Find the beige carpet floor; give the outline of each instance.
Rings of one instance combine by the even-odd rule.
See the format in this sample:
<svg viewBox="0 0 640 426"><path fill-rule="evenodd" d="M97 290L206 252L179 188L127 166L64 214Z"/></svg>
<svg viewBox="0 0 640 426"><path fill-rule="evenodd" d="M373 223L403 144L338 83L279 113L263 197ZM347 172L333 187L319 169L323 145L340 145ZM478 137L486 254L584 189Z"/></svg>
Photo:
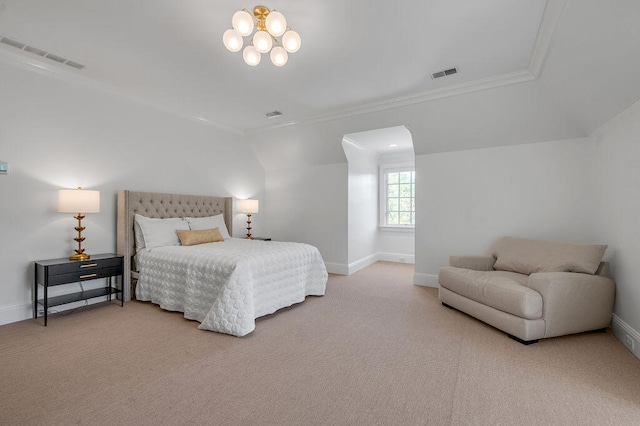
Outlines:
<svg viewBox="0 0 640 426"><path fill-rule="evenodd" d="M0 327L0 425L489 425L640 425L640 362L610 333L589 333L544 340L528 347L507 338L505 334L459 312L440 306L435 289L412 286L413 266L379 262L351 276L331 276L325 297L309 297L305 302L259 320L255 331L242 339L196 329L198 324L148 303L102 304L51 317L46 328L33 319Z"/></svg>

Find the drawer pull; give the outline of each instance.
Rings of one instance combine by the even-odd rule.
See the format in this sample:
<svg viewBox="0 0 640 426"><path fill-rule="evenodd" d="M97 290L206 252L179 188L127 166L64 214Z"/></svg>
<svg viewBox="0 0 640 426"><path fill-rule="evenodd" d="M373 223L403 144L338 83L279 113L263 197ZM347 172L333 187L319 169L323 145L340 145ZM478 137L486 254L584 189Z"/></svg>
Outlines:
<svg viewBox="0 0 640 426"><path fill-rule="evenodd" d="M89 274L80 276L79 278L82 279L93 277L97 276L97 274L93 273L94 274Z"/></svg>
<svg viewBox="0 0 640 426"><path fill-rule="evenodd" d="M86 264L80 265L80 268L94 267L99 265L97 263L93 263L91 264Z"/></svg>

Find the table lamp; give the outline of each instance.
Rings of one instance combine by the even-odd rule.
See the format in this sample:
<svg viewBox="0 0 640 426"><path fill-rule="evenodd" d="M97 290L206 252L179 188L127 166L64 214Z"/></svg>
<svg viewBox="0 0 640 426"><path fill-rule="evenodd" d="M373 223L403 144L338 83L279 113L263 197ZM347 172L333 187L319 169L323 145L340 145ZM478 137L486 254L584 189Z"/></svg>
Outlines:
<svg viewBox="0 0 640 426"><path fill-rule="evenodd" d="M251 235L251 215L259 212L259 201L251 199L246 199L244 200L239 200L239 209L241 213L245 213L247 216L247 232L246 239L253 239Z"/></svg>
<svg viewBox="0 0 640 426"><path fill-rule="evenodd" d="M74 217L78 222L75 228L78 234L74 240L78 243L78 247L73 255L69 257L69 260L76 261L88 260L91 256L85 253L81 243L86 239L81 235L85 228L81 223L85 213L96 213L100 212L100 191L84 190L80 188L73 190L58 190L58 198L57 211L63 213L77 213Z"/></svg>

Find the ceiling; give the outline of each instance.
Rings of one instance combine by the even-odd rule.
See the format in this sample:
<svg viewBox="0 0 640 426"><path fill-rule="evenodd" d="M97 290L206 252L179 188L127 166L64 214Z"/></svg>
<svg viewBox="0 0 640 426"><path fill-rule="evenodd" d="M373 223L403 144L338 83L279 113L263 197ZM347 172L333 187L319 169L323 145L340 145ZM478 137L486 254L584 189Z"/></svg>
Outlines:
<svg viewBox="0 0 640 426"><path fill-rule="evenodd" d="M404 151L413 151L414 148L411 134L405 126L394 126L385 128L377 129L361 132L346 134L344 138L361 147L377 153L390 153Z"/></svg>
<svg viewBox="0 0 640 426"><path fill-rule="evenodd" d="M486 0L475 2L464 0L398 0L392 3L378 0L324 0L316 2L269 0L263 4L284 14L290 26L302 36L302 47L283 68L275 67L265 56L258 66L250 67L243 62L241 54L228 52L222 44L222 33L231 26L231 15L242 7L251 9L258 4L228 0L140 0L136 1L96 0L0 0L0 35L72 60L86 66L79 70L0 43L0 55L11 56L27 64L75 77L163 110L242 134L258 129L308 121L344 114L355 114L388 105L456 93L475 84L508 82L515 76L530 75L532 60L544 55L543 31L554 27L543 25L550 15L546 0ZM431 73L457 66L458 74L433 80ZM284 114L268 120L265 114L277 110Z"/></svg>

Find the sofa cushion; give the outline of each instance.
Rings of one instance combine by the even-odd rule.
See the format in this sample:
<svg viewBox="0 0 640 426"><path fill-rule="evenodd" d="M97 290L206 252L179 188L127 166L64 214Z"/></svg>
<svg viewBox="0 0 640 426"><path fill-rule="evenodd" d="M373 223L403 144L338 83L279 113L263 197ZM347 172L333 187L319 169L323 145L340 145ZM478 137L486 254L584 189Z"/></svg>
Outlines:
<svg viewBox="0 0 640 426"><path fill-rule="evenodd" d="M542 319L542 296L537 292L527 287L528 276L511 272L501 271L478 271L453 267L442 267L439 274L439 282L441 286L460 295L475 301L513 315L527 319Z"/></svg>
<svg viewBox="0 0 640 426"><path fill-rule="evenodd" d="M597 271L607 246L603 245L588 245L554 241L534 240L511 237L503 237L494 244L490 252L497 259L494 265L494 269L515 272L528 275L539 272L575 272L593 274Z"/></svg>
<svg viewBox="0 0 640 426"><path fill-rule="evenodd" d="M494 269L493 266L496 260L493 256L451 256L449 259L449 266L475 270L482 271L491 271Z"/></svg>

